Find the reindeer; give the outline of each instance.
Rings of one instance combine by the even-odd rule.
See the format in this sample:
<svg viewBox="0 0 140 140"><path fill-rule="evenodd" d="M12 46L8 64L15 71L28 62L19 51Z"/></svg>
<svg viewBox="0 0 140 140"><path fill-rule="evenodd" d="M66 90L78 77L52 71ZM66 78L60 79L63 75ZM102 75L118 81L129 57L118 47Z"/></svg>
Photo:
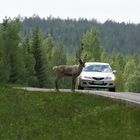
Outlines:
<svg viewBox="0 0 140 140"><path fill-rule="evenodd" d="M59 91L58 84L59 79L61 79L63 77L67 76L72 77L72 86L71 90L74 91L75 91L76 78L79 76L82 71L82 70L85 65L85 60L80 60L82 59L78 57L79 59L79 65L64 65L54 66L53 69L54 70L56 74L55 85L56 91Z"/></svg>

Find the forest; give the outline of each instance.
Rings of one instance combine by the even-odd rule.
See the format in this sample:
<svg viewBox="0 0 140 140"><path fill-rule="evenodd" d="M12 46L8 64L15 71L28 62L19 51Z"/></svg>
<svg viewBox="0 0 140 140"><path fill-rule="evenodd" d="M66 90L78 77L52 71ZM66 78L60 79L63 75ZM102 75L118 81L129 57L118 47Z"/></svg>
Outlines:
<svg viewBox="0 0 140 140"><path fill-rule="evenodd" d="M117 80L116 78L117 91L140 92L140 48L140 24L124 23L117 23L109 20L104 23L100 23L95 20L79 19L64 19L49 17L47 19L43 18L43 19L36 15L29 18L18 17L13 19L7 18L3 19L3 21L0 25L0 82L2 83L19 84L23 86L43 87L50 88L54 88L54 80L55 76L52 67L56 65L65 64L78 64L78 61L76 57L77 53L82 58L86 53L87 57L87 61L95 61L108 62L117 73L116 72ZM71 88L71 79L65 77L60 84L61 88Z"/></svg>

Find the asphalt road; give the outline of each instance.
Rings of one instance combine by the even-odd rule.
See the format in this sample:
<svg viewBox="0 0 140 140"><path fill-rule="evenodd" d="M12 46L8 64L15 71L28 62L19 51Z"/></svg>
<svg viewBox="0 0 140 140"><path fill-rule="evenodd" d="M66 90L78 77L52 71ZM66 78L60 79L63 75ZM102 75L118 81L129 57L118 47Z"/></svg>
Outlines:
<svg viewBox="0 0 140 140"><path fill-rule="evenodd" d="M123 102L129 105L136 106L136 107L140 107L140 93L136 93L124 92L112 92L104 91L88 90L76 90L76 92L86 94L101 96L107 97ZM38 88L26 87L21 88L28 91L37 91L48 92L52 91L50 92L56 92L54 91L56 90L52 89ZM71 92L71 90L69 89L60 89L60 92Z"/></svg>

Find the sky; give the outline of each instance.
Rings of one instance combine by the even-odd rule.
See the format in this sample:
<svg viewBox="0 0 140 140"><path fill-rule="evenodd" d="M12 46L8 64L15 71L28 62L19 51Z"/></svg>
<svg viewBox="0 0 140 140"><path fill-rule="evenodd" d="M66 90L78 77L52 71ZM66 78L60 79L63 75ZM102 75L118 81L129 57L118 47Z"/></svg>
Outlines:
<svg viewBox="0 0 140 140"><path fill-rule="evenodd" d="M50 16L54 17L58 17L64 19L71 18L73 19L86 18L90 20L95 19L99 22L103 23L107 20L112 20L116 22L134 23L136 24L140 23L140 0L0 0L0 23L6 16L12 18L16 17L20 15L22 17L30 17L34 15L35 14L41 17L42 18L46 18Z"/></svg>

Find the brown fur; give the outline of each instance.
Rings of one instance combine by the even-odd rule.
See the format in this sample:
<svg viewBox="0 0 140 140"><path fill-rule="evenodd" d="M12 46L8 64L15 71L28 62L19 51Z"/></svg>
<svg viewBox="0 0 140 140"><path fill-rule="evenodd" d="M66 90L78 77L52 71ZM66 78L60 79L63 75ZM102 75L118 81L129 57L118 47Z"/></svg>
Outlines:
<svg viewBox="0 0 140 140"><path fill-rule="evenodd" d="M55 71L56 75L55 83L55 87L57 91L59 90L58 85L58 80L63 77L65 76L69 76L72 77L72 88L71 88L73 92L75 89L76 79L80 74L84 66L85 62L80 59L79 60L79 65L64 65L54 66L53 69Z"/></svg>

